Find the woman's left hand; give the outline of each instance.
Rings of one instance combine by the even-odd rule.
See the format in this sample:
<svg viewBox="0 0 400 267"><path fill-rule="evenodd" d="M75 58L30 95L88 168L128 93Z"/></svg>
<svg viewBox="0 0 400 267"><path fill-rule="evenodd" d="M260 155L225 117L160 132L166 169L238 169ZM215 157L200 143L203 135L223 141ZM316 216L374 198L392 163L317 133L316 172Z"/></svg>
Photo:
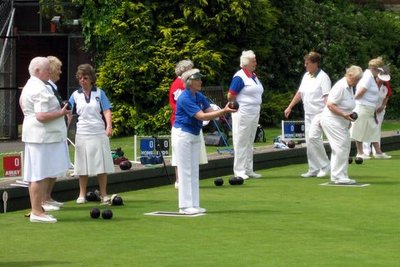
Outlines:
<svg viewBox="0 0 400 267"><path fill-rule="evenodd" d="M112 134L112 127L107 127L106 130L106 134L109 138Z"/></svg>

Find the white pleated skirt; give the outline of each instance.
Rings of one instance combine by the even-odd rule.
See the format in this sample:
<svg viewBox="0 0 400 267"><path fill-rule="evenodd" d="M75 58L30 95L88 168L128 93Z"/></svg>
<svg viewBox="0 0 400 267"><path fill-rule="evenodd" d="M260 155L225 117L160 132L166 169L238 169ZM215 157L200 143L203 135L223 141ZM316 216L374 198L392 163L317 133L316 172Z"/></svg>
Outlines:
<svg viewBox="0 0 400 267"><path fill-rule="evenodd" d="M355 110L358 114L357 120L352 123L352 127L350 129L351 137L355 140L361 142L380 142L380 125L375 121L374 116L375 108L373 107L362 105L357 105Z"/></svg>
<svg viewBox="0 0 400 267"><path fill-rule="evenodd" d="M69 152L67 142L51 143L25 143L24 162L24 181L30 182L34 182L42 180L46 178L51 178L64 177L70 165Z"/></svg>
<svg viewBox="0 0 400 267"><path fill-rule="evenodd" d="M110 146L109 138L105 134L93 135L81 135L77 134L75 138L75 158L74 163L75 167L74 171L75 175L86 175L93 176L98 174L107 173L114 173L114 166Z"/></svg>

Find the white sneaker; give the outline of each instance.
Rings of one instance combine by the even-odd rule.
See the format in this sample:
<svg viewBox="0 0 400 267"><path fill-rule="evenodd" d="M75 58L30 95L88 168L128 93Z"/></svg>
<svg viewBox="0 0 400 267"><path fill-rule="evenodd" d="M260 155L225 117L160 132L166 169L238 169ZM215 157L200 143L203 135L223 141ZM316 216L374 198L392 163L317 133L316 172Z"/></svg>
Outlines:
<svg viewBox="0 0 400 267"><path fill-rule="evenodd" d="M64 203L53 200L49 200L51 201L47 201L44 203L54 206L61 207L65 204Z"/></svg>
<svg viewBox="0 0 400 267"><path fill-rule="evenodd" d="M86 203L86 198L84 197L78 197L78 199L76 201L77 204L82 204Z"/></svg>
<svg viewBox="0 0 400 267"><path fill-rule="evenodd" d="M365 154L358 154L357 153L356 158L359 157L365 159L371 159L371 157Z"/></svg>
<svg viewBox="0 0 400 267"><path fill-rule="evenodd" d="M306 178L312 177L316 177L318 175L316 173L309 172L301 174L301 177Z"/></svg>
<svg viewBox="0 0 400 267"><path fill-rule="evenodd" d="M251 178L257 178L255 179L260 178L262 177L262 175L254 172L253 172L248 174L247 175Z"/></svg>
<svg viewBox="0 0 400 267"><path fill-rule="evenodd" d="M190 207L192 208L183 208L178 211L182 214L184 214L191 215L200 213L198 208Z"/></svg>
<svg viewBox="0 0 400 267"><path fill-rule="evenodd" d="M34 215L32 212L30 215L30 222L34 222L51 223L56 223L57 221L57 219L53 217L51 217L47 215L40 216Z"/></svg>
<svg viewBox="0 0 400 267"><path fill-rule="evenodd" d="M56 211L60 210L60 207L51 205L46 203L42 204L42 206L43 210L47 212L50 211Z"/></svg>
<svg viewBox="0 0 400 267"><path fill-rule="evenodd" d="M107 196L105 196L101 198L100 206L101 205L111 205L111 198Z"/></svg>
<svg viewBox="0 0 400 267"><path fill-rule="evenodd" d="M250 177L248 175L244 174L245 175L240 175L235 177L240 177L244 179L245 180L249 179Z"/></svg>
<svg viewBox="0 0 400 267"><path fill-rule="evenodd" d="M318 172L317 177L320 178L324 177L328 175L330 171L330 167L328 164L328 166L322 169Z"/></svg>
<svg viewBox="0 0 400 267"><path fill-rule="evenodd" d="M339 180L335 180L334 183L337 184L344 184L349 185L356 184L356 181L352 179L341 179Z"/></svg>
<svg viewBox="0 0 400 267"><path fill-rule="evenodd" d="M206 213L207 210L203 208L200 207L196 207L194 208L198 210L198 213Z"/></svg>
<svg viewBox="0 0 400 267"><path fill-rule="evenodd" d="M389 159L393 157L389 155L385 154L387 153L382 153L380 154L375 154L374 157L376 159Z"/></svg>
<svg viewBox="0 0 400 267"><path fill-rule="evenodd" d="M174 187L175 185L175 189L179 189L179 183L177 182L175 182Z"/></svg>

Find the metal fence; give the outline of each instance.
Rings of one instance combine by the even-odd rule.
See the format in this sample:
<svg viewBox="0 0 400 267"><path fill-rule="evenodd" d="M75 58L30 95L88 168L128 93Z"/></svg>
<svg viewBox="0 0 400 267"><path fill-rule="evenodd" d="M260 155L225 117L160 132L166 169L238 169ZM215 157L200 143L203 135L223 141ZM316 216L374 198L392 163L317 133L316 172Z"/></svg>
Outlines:
<svg viewBox="0 0 400 267"><path fill-rule="evenodd" d="M15 41L13 37L14 14L15 10L12 5L12 1L3 1L0 5L0 139L14 139L18 138L18 131L16 123L16 107L18 90L16 87L14 67L15 69Z"/></svg>

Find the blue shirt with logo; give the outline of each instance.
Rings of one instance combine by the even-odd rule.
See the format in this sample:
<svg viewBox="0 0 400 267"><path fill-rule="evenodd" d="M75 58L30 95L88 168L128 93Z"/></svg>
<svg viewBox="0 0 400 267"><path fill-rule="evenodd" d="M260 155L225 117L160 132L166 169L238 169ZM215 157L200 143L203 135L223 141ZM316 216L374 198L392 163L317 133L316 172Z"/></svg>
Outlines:
<svg viewBox="0 0 400 267"><path fill-rule="evenodd" d="M176 119L174 125L175 128L180 128L184 131L198 136L202 127L202 121L195 118L195 114L202 110L204 111L211 107L207 99L202 93L198 92L194 94L189 89L185 89L178 99L177 102Z"/></svg>

